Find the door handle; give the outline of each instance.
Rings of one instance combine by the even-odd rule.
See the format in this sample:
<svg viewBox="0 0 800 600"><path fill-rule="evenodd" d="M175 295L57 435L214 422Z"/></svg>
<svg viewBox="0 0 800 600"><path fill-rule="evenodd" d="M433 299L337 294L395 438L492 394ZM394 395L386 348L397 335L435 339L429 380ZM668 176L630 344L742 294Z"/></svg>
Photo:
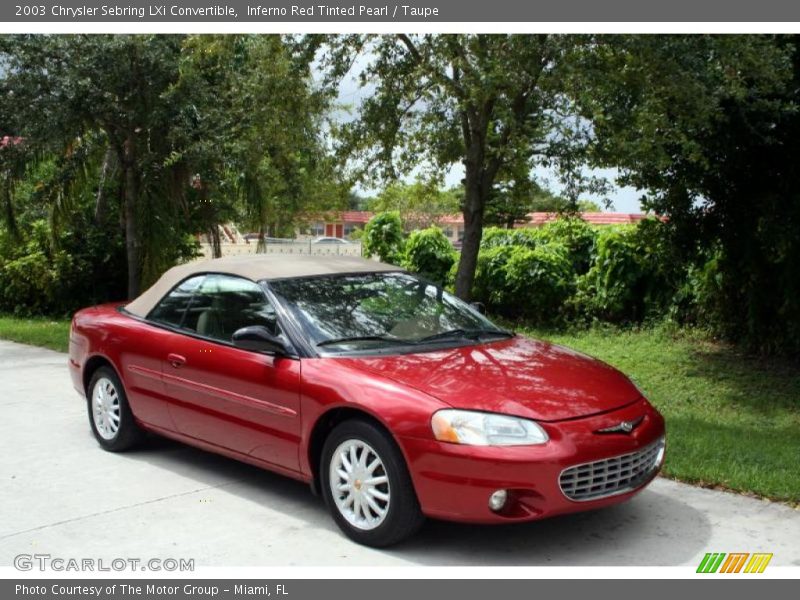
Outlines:
<svg viewBox="0 0 800 600"><path fill-rule="evenodd" d="M186 358L177 354L171 353L167 355L167 360L171 365L171 366L175 368L179 368L186 363Z"/></svg>

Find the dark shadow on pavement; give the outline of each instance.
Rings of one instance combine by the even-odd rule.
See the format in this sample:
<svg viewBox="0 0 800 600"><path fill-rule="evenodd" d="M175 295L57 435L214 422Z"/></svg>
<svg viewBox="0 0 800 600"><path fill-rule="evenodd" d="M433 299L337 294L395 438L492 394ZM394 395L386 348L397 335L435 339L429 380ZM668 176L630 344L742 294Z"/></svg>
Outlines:
<svg viewBox="0 0 800 600"><path fill-rule="evenodd" d="M673 496L648 489L629 502L602 510L557 517L536 522L494 526L471 525L429 520L415 537L400 545L380 551L422 565L565 566L574 565L673 565L684 564L706 547L712 529L705 515ZM140 461L193 478L203 485L224 487L227 492L308 522L309 535L321 529L339 533L321 498L315 497L306 484L223 457L155 436L140 450L120 455L129 460ZM242 543L251 543L244 537Z"/></svg>

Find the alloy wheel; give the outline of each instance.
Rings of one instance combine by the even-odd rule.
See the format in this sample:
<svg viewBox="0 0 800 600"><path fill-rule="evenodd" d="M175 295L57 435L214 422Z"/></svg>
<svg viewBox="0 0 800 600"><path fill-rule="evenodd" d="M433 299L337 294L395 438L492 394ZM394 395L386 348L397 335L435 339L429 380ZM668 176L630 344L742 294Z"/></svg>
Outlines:
<svg viewBox="0 0 800 600"><path fill-rule="evenodd" d="M121 413L120 400L118 392L112 381L102 376L95 384L92 395L92 413L96 430L99 435L105 440L113 440L117 434L120 425L121 417Z"/></svg>
<svg viewBox="0 0 800 600"><path fill-rule="evenodd" d="M333 500L339 512L352 526L365 531L375 529L383 523L390 509L391 495L388 476L381 458L372 446L361 440L349 439L340 444L334 452L330 462L329 473L329 483Z"/></svg>

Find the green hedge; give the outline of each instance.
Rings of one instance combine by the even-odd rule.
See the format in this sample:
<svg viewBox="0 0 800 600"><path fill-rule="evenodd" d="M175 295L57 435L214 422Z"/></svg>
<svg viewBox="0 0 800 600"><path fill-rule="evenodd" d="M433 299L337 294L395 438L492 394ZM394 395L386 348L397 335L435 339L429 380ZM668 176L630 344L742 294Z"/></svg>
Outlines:
<svg viewBox="0 0 800 600"><path fill-rule="evenodd" d="M377 255L381 261L393 264L401 264L405 242L402 222L398 211L388 211L375 215L366 225L361 239L363 251L366 257Z"/></svg>
<svg viewBox="0 0 800 600"><path fill-rule="evenodd" d="M499 245L479 252L473 297L507 317L524 317L531 322L539 324L551 322L561 315L563 306L573 292L575 281L575 274L566 245L554 243L538 243L535 247L507 245Z"/></svg>
<svg viewBox="0 0 800 600"><path fill-rule="evenodd" d="M538 227L511 229L489 227L484 230L477 265L472 296L497 314L539 325L598 321L626 323L668 319L702 326L710 330L723 329L717 322L723 282L718 251L699 256L692 261L674 254L675 244L668 224L656 219L646 219L635 225L593 227L579 218L565 216ZM440 229L433 227L413 232L405 239L399 214L387 212L375 216L365 228L363 239L366 255L377 254L385 261L398 264L439 284L452 284L457 269L458 255Z"/></svg>
<svg viewBox="0 0 800 600"><path fill-rule="evenodd" d="M22 316L39 315L67 315L79 308L112 299L126 298L125 281L126 265L122 238L109 235L92 227L80 225L73 229L66 229L53 237L48 221L41 219L26 225L19 241L0 228L0 311Z"/></svg>
<svg viewBox="0 0 800 600"><path fill-rule="evenodd" d="M452 245L440 228L433 226L426 229L414 231L409 236L404 245L404 257L402 262L404 267L421 275L440 285L447 283L448 275L456 260L456 254Z"/></svg>
<svg viewBox="0 0 800 600"><path fill-rule="evenodd" d="M704 265L687 265L672 256L666 224L655 219L647 219L636 225L593 227L579 219L564 217L539 227L511 230L487 228L481 245L473 295L495 312L511 318L522 318L537 324L550 324L558 322L596 320L615 322L633 322L670 317L683 321L702 321L705 315L713 313L713 302L718 276L713 257Z"/></svg>

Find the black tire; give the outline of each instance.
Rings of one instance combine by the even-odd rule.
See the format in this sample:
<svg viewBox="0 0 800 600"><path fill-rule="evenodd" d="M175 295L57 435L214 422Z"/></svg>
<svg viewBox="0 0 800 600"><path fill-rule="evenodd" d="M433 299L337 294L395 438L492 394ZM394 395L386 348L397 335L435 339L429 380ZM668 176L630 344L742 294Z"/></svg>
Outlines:
<svg viewBox="0 0 800 600"><path fill-rule="evenodd" d="M320 480L323 497L336 523L349 538L361 544L374 547L386 547L398 543L414 534L421 526L425 519L421 511L405 461L394 440L378 426L365 420L348 420L336 426L328 436L323 447L320 468ZM387 475L390 494L387 513L380 525L370 530L361 529L350 523L343 515L338 508L331 489L329 472L334 453L341 444L350 440L355 440L367 443L378 456L383 464L382 470Z"/></svg>
<svg viewBox="0 0 800 600"><path fill-rule="evenodd" d="M112 452L121 452L129 449L141 442L144 437L144 432L137 424L130 409L124 387L115 371L109 367L105 366L99 368L94 372L86 391L88 415L92 431L97 441L103 449ZM96 388L101 379L108 382L113 386L118 402L119 426L112 436L107 433L103 435L99 430L93 414L93 404L95 400Z"/></svg>

